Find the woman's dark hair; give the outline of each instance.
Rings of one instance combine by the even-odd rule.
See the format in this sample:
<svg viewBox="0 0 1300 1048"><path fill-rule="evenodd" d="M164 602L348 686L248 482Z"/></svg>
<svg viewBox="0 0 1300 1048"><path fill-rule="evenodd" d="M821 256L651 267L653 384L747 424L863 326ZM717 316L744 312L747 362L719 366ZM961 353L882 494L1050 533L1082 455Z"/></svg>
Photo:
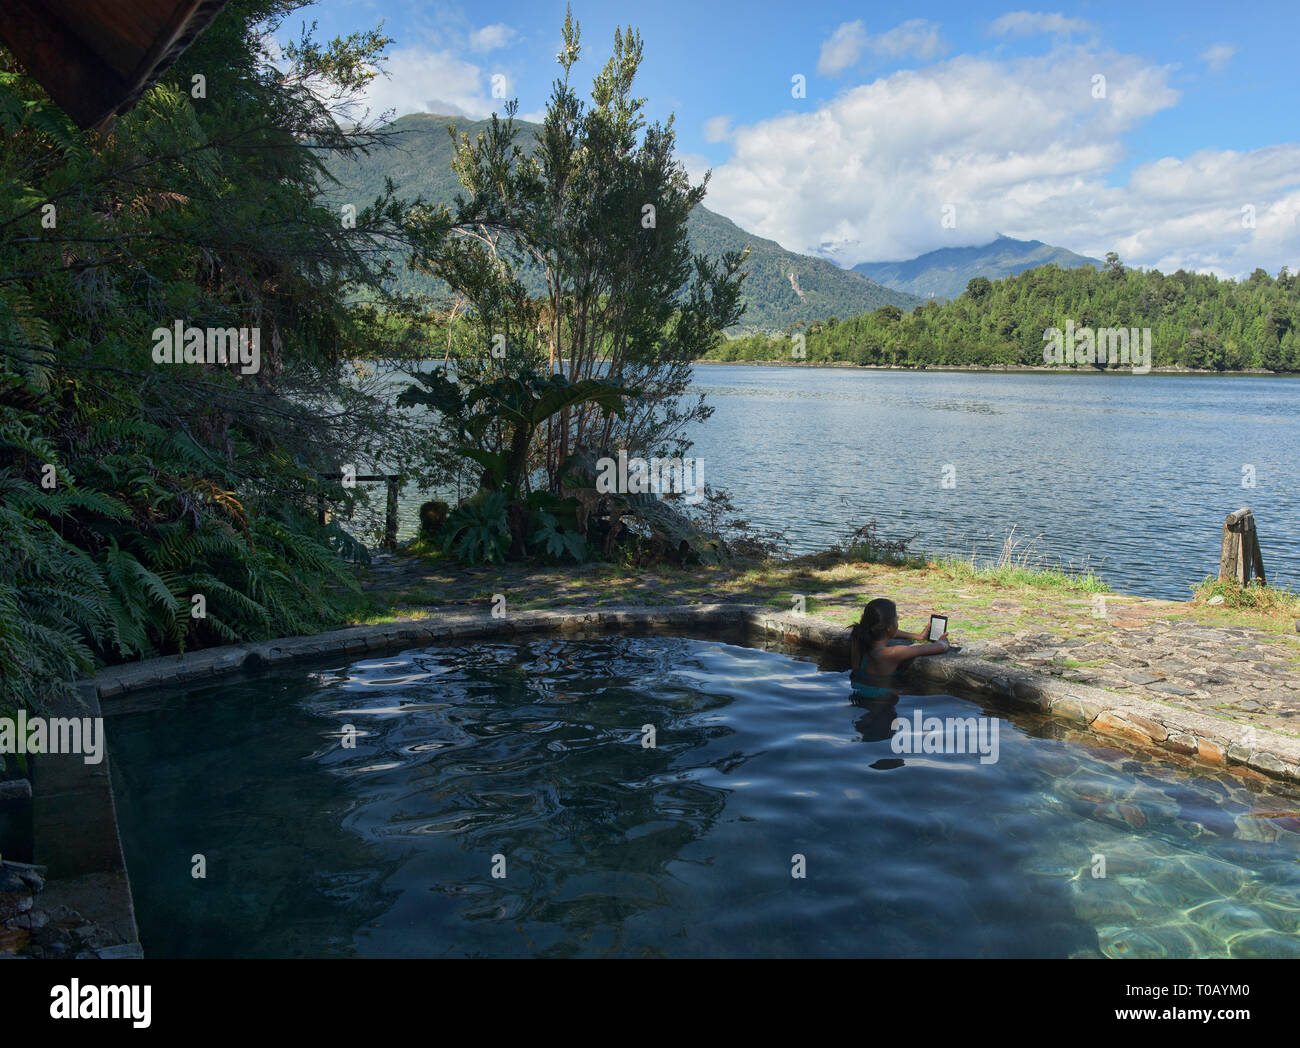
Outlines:
<svg viewBox="0 0 1300 1048"><path fill-rule="evenodd" d="M866 646L883 636L897 618L897 610L894 602L884 598L878 598L871 601L865 606L860 621L852 628L851 643L855 658L860 659L860 654L865 652Z"/></svg>

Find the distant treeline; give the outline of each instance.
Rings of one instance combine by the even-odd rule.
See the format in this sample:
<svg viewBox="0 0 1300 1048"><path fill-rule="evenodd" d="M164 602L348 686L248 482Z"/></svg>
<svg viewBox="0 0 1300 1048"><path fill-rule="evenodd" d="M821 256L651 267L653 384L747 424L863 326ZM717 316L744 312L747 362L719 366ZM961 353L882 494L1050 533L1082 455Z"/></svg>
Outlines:
<svg viewBox="0 0 1300 1048"><path fill-rule="evenodd" d="M1044 331L1072 323L1077 328L1150 328L1152 339L1152 366L1228 370L1263 368L1275 371L1300 371L1300 279L1283 268L1276 279L1259 268L1243 283L1179 270L1172 274L1126 269L1112 252L1102 270L1091 267L1063 269L1051 263L995 282L979 276L970 281L964 295L943 305L933 301L906 313L891 305L846 320L832 317L788 329L783 335L760 335L729 340L707 355L714 360L798 360L802 348L804 361L841 361L867 365L1044 365Z"/></svg>

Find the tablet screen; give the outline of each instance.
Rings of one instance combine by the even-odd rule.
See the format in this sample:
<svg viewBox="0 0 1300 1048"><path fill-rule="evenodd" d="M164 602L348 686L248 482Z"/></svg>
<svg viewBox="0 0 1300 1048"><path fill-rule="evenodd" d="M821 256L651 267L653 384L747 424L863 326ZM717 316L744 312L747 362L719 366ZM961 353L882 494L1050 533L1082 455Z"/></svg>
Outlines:
<svg viewBox="0 0 1300 1048"><path fill-rule="evenodd" d="M947 631L947 617L944 616L932 615L930 622L930 627L928 635L931 641L936 641Z"/></svg>

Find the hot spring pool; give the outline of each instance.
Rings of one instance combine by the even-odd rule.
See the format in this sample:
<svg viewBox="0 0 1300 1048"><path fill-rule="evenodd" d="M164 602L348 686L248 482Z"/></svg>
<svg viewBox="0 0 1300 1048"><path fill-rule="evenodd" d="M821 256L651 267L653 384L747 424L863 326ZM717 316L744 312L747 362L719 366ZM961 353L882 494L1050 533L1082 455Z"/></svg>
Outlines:
<svg viewBox="0 0 1300 1048"><path fill-rule="evenodd" d="M676 637L619 637L594 640L532 639L417 650L150 693L105 705L117 808L144 951L153 957L441 956L1300 956L1300 792L1184 770L1152 753L1106 748L1041 717L1004 713L912 683L897 701L853 699L846 677L792 654ZM978 753L898 753L891 741L891 721L927 717L998 717L998 760L984 763ZM204 856L206 878L192 877L195 855ZM645 725L654 725L655 747L643 746Z"/></svg>

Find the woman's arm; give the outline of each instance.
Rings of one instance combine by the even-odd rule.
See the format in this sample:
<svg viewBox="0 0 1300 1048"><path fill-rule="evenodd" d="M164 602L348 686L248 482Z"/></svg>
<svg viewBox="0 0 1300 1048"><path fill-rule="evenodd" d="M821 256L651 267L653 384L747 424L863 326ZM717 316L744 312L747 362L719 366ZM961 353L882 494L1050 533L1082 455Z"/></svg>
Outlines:
<svg viewBox="0 0 1300 1048"><path fill-rule="evenodd" d="M926 626L920 631L916 633L911 633L900 631L895 636L909 640L919 642L925 642L929 641L928 633L929 623L928 620Z"/></svg>
<svg viewBox="0 0 1300 1048"><path fill-rule="evenodd" d="M878 650L874 654L875 658L894 666L916 657L941 654L949 650L946 633L936 642L922 644L900 645L888 646Z"/></svg>

